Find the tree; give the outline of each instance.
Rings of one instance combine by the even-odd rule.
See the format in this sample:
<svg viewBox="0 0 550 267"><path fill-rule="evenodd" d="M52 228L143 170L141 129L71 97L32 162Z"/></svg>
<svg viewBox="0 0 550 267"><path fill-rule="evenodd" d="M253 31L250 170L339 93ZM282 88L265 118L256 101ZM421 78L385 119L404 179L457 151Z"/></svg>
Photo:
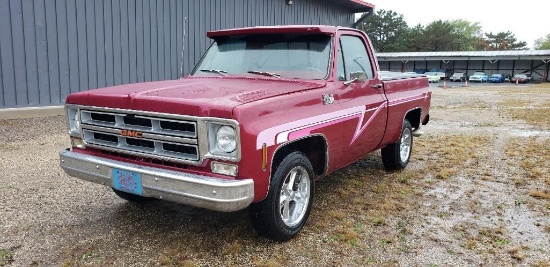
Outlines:
<svg viewBox="0 0 550 267"><path fill-rule="evenodd" d="M483 36L482 29L478 22L472 23L468 21L459 19L457 20L453 20L448 22L452 25L453 31L452 33L455 40L453 40L455 48L454 51L471 51L478 50L479 42L483 40Z"/></svg>
<svg viewBox="0 0 550 267"><path fill-rule="evenodd" d="M463 20L445 20L447 21L438 20L427 25L424 29L423 33L425 46L423 51L472 51L479 47L479 43L482 38L481 26L477 22L473 23Z"/></svg>
<svg viewBox="0 0 550 267"><path fill-rule="evenodd" d="M407 44L406 35L408 31L408 26L402 15L390 10L387 11L382 9L378 11L373 15L367 18L364 22L360 24L358 28L366 32L370 37L374 47L379 52L390 52L407 51Z"/></svg>
<svg viewBox="0 0 550 267"><path fill-rule="evenodd" d="M514 34L509 31L505 32L501 32L494 34L492 32L488 33L485 33L486 38L486 42L488 45L488 50L520 50L527 49L526 45L528 44L524 41L518 41Z"/></svg>
<svg viewBox="0 0 550 267"><path fill-rule="evenodd" d="M449 51L458 50L458 46L454 44L456 37L453 30L453 25L448 21L437 20L428 24L425 28L423 32L425 40L424 51Z"/></svg>
<svg viewBox="0 0 550 267"><path fill-rule="evenodd" d="M550 50L550 34L548 34L544 37L542 37L536 40L535 39L534 49L539 50Z"/></svg>
<svg viewBox="0 0 550 267"><path fill-rule="evenodd" d="M405 34L405 38L407 41L407 50L405 51L412 52L420 52L425 51L425 45L424 28L421 24L417 24L417 25L409 29L406 35Z"/></svg>

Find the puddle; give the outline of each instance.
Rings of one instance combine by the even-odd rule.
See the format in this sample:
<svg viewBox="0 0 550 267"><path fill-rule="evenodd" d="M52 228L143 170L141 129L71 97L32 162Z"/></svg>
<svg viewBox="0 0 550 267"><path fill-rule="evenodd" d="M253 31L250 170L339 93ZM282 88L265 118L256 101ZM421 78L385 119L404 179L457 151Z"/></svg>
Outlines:
<svg viewBox="0 0 550 267"><path fill-rule="evenodd" d="M523 206L517 207L509 208L505 211L504 217L507 223L511 238L516 242L522 244L527 244L531 246L545 246L548 242L545 237L546 235L541 228L536 225L540 225L535 219L530 216L531 211L527 207Z"/></svg>
<svg viewBox="0 0 550 267"><path fill-rule="evenodd" d="M544 131L526 130L528 131L522 130L513 130L509 133L513 136L520 137L549 137L550 135L550 131Z"/></svg>

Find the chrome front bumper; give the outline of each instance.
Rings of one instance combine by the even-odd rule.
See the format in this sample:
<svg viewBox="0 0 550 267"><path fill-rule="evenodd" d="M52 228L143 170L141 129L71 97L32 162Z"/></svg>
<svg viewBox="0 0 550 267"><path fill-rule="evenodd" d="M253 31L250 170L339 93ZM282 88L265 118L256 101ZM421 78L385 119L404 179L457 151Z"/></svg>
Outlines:
<svg viewBox="0 0 550 267"><path fill-rule="evenodd" d="M205 176L173 171L157 168L149 167L73 152L68 149L60 151L60 165L68 175L84 180L113 187L113 169L124 170L141 174L143 196L167 200L188 205L219 211L227 212L241 210L249 206L252 202L254 196L253 179L227 180Z"/></svg>

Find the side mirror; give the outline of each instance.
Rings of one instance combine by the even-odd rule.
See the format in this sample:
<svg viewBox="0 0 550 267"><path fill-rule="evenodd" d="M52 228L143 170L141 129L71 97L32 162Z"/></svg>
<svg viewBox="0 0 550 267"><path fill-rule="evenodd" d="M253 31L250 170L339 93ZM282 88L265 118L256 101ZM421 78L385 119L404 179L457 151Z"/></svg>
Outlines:
<svg viewBox="0 0 550 267"><path fill-rule="evenodd" d="M354 72L350 73L350 80L344 83L346 85L348 85L354 82L358 82L362 83L366 81L367 80L367 76L366 73L362 72Z"/></svg>

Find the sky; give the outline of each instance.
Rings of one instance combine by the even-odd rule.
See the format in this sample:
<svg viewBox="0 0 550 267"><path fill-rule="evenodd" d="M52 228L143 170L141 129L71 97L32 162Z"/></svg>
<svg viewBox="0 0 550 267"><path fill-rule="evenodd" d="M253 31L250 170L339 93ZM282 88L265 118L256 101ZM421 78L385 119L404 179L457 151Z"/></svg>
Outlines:
<svg viewBox="0 0 550 267"><path fill-rule="evenodd" d="M399 14L402 14L409 27L419 24L426 25L435 20L446 20L463 19L472 22L479 22L483 32L494 32L492 33L511 31L519 41L526 41L529 48L533 48L535 40L550 34L550 0L524 0L520 1L502 0L458 0L454 1L438 0L433 1L419 0L367 0L365 1L375 5L375 11L382 9L395 11Z"/></svg>

